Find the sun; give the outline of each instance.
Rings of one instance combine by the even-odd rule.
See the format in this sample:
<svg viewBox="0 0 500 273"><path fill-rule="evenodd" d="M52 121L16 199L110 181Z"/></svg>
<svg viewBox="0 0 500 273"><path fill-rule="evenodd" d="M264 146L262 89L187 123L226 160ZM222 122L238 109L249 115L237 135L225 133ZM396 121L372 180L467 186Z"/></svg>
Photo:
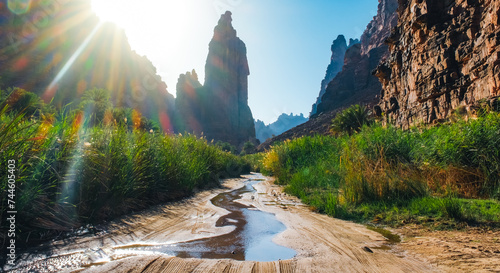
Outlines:
<svg viewBox="0 0 500 273"><path fill-rule="evenodd" d="M123 28L127 25L128 17L130 19L131 5L137 5L139 1L119 0L91 0L92 8L96 14L102 21L115 23Z"/></svg>
<svg viewBox="0 0 500 273"><path fill-rule="evenodd" d="M173 23L182 19L183 15L188 9L192 8L192 1L180 0L91 0L92 8L98 17L103 21L113 22L126 30L131 26L135 26L139 25L143 27L152 27L150 25L168 22L169 23Z"/></svg>

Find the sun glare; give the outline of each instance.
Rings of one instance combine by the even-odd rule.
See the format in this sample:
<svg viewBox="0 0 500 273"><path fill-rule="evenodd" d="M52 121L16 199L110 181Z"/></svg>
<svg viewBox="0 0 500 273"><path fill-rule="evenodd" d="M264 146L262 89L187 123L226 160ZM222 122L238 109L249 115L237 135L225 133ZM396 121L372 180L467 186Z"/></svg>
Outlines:
<svg viewBox="0 0 500 273"><path fill-rule="evenodd" d="M154 25L160 25L165 27L165 23L177 25L185 20L185 18L189 11L192 10L193 1L177 0L96 0L92 0L92 8L99 18L103 21L107 21L115 23L126 30L133 26L142 28L146 30Z"/></svg>
<svg viewBox="0 0 500 273"><path fill-rule="evenodd" d="M174 87L179 74L194 68L197 60L205 60L206 52L201 51L200 56L196 54L201 50L192 47L200 44L204 50L212 34L213 25L216 21L219 15L207 8L206 1L192 0L92 0L92 8L102 22L113 22L125 31L132 48L142 55L146 55L149 59L157 61L155 65L157 69L169 86Z"/></svg>
<svg viewBox="0 0 500 273"><path fill-rule="evenodd" d="M122 25L126 25L127 21L127 17L129 17L129 12L126 7L129 6L129 1L109 0L92 0L92 8L97 15L102 21L115 23L123 27Z"/></svg>
<svg viewBox="0 0 500 273"><path fill-rule="evenodd" d="M192 9L192 1L178 0L175 1L171 0L166 1L164 0L92 0L92 8L97 15L102 21L114 23L125 30L132 44L140 44L147 36L152 37L156 37L155 42L162 44L162 37L171 37L180 38L179 35L183 31L179 28L188 28L191 23L186 17ZM182 39L177 39L177 41L182 41Z"/></svg>

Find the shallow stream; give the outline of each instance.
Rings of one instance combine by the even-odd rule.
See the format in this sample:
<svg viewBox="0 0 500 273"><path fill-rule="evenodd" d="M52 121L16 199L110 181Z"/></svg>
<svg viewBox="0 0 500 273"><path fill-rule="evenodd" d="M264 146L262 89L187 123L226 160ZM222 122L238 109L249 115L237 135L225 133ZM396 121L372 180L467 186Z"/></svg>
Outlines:
<svg viewBox="0 0 500 273"><path fill-rule="evenodd" d="M261 262L291 259L297 254L294 250L276 244L272 241L275 236L286 229L285 225L276 219L274 214L261 211L251 205L245 205L236 201L243 195L256 196L256 191L253 186L264 179L260 174L250 176L244 182L244 186L238 189L220 194L210 200L216 206L226 209L230 213L219 218L216 223L217 227L234 226L233 230L229 233L217 236L183 242L169 244L139 245L113 246L71 252L66 254L62 253L54 255L51 249L41 249L23 254L25 259L21 259L14 270L16 272L57 272L64 270L88 267L127 257L136 255L160 253L183 258L230 259ZM250 199L254 202L254 198Z"/></svg>
<svg viewBox="0 0 500 273"><path fill-rule="evenodd" d="M270 261L283 260L293 258L296 254L294 250L275 244L272 240L276 235L282 232L286 229L285 225L276 219L274 215L257 209L252 206L247 206L237 202L243 194L248 193L253 194L256 192L253 185L261 181L251 179L245 182L245 186L236 190L219 194L211 200L214 205L228 210L230 213L218 219L216 226L235 226L234 230L228 234L180 243L146 247L135 248L135 250L140 250L158 252L183 258L201 258L218 259L227 258L239 260L264 261Z"/></svg>

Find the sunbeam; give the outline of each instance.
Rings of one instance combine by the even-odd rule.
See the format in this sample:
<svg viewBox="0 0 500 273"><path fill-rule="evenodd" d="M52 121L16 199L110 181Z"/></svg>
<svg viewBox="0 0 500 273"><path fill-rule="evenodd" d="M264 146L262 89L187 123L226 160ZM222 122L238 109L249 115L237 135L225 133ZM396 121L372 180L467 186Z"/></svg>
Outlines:
<svg viewBox="0 0 500 273"><path fill-rule="evenodd" d="M62 68L51 83L50 83L42 97L46 99L54 97L57 90L57 83L61 80L72 65L75 61L81 54L88 45L97 32L100 28L104 22L99 22L92 31L74 53Z"/></svg>

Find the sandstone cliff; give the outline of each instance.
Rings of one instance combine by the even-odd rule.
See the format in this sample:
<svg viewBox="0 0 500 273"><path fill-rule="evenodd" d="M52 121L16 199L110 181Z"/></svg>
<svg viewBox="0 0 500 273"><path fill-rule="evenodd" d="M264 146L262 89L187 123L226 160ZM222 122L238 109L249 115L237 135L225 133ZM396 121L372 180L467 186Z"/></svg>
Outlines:
<svg viewBox="0 0 500 273"><path fill-rule="evenodd" d="M345 54L344 65L341 72L329 83L317 109L318 114L311 116L313 117L321 113L336 110L347 107L350 105L359 103L364 104L375 104L377 101L377 95L380 94L381 87L380 83L376 77L372 75L372 71L377 67L381 59L388 56L388 49L384 42L389 35L391 30L397 24L397 17L396 10L398 6L397 0L379 0L378 13L369 24L360 39L360 44L356 44L349 48Z"/></svg>
<svg viewBox="0 0 500 273"><path fill-rule="evenodd" d="M397 26L387 40L391 53L387 61L380 65L376 72L383 86L381 97L380 108L386 115L389 120L404 128L420 122L429 123L449 117L453 110L461 106L469 107L483 100L491 100L499 96L500 80L500 0L399 0L398 12L400 19Z"/></svg>
<svg viewBox="0 0 500 273"><path fill-rule="evenodd" d="M201 130L207 138L227 142L237 146L246 141L255 141L255 130L253 117L248 104L248 83L249 69L246 54L246 46L237 36L232 24L231 12L226 12L221 17L214 30L214 34L210 44L205 69L205 81L203 87L188 74L180 77L177 92L183 102L176 103L181 108L178 112L185 116L178 119L194 119L183 124L186 131L197 133ZM190 110L186 109L187 105L198 106Z"/></svg>

